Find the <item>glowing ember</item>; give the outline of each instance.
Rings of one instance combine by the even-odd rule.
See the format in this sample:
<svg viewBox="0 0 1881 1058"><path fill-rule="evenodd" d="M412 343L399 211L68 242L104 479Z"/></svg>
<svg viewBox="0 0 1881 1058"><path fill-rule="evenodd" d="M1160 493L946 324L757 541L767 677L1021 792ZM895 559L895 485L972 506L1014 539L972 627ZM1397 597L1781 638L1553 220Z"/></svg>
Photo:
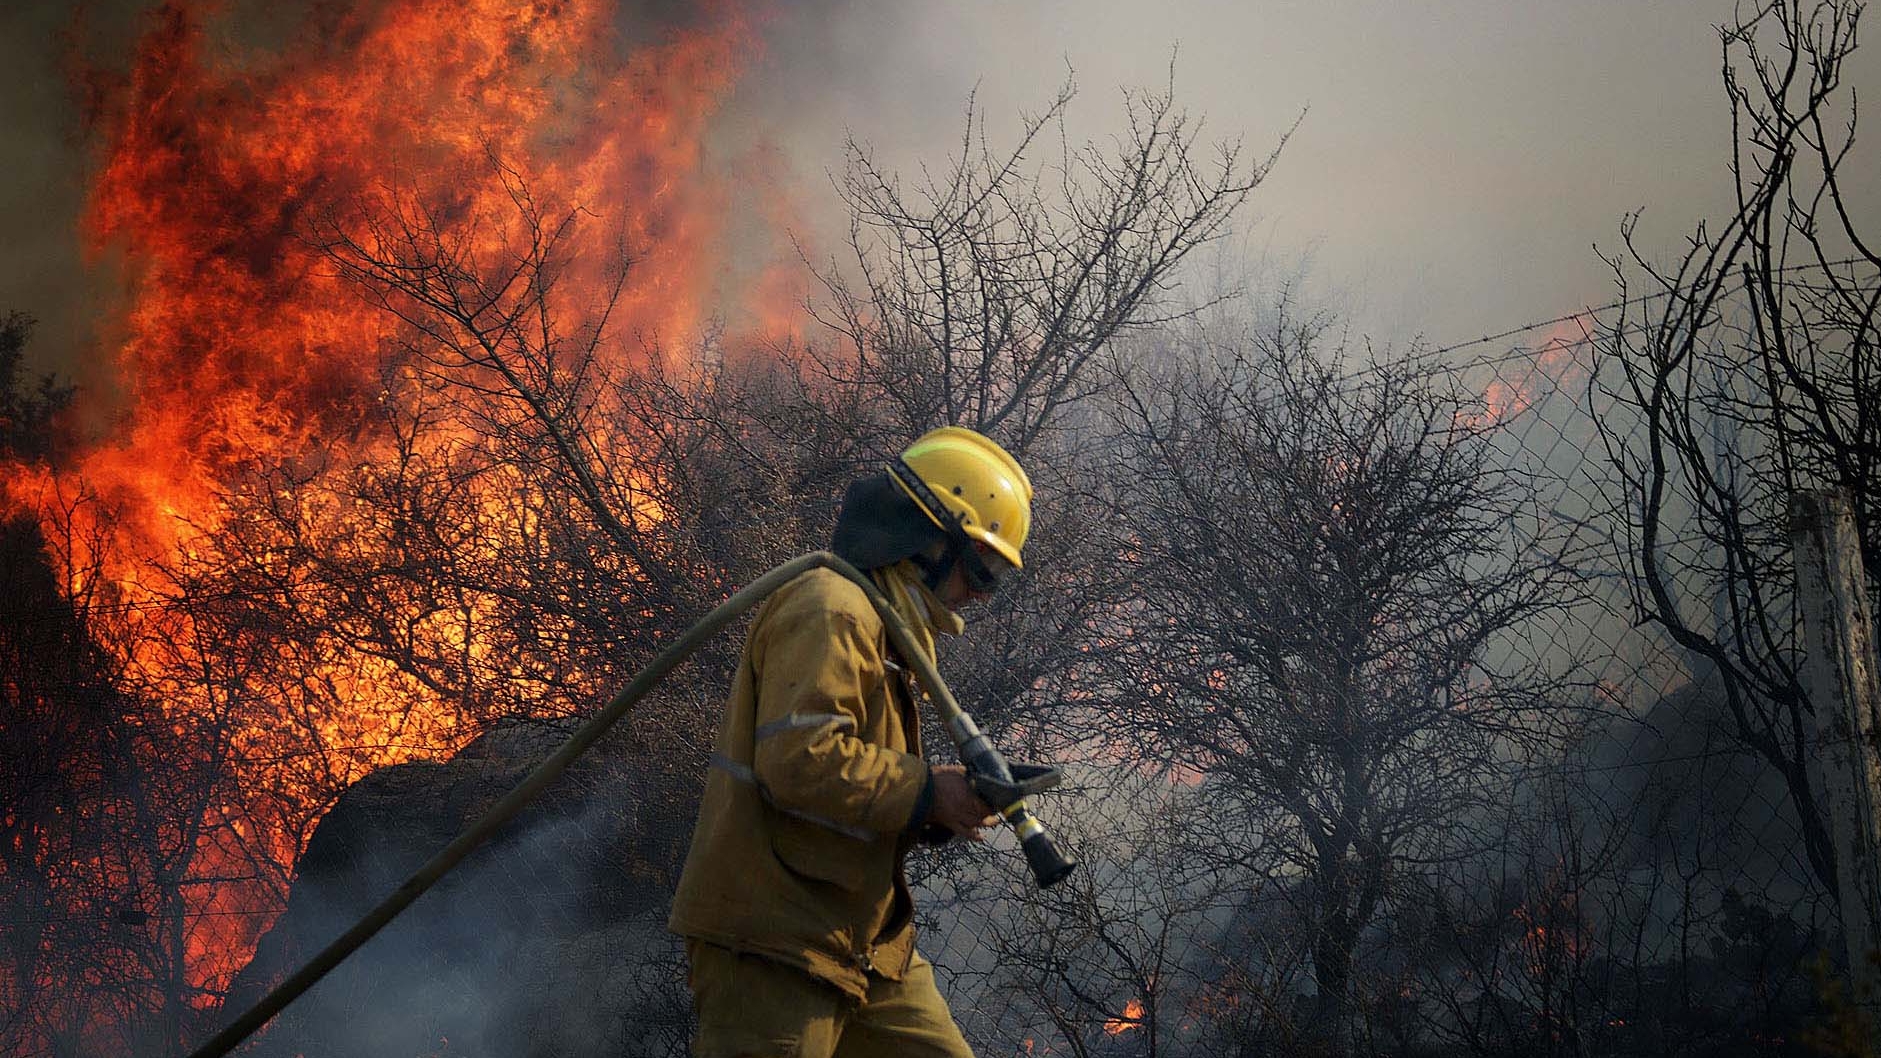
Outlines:
<svg viewBox="0 0 1881 1058"><path fill-rule="evenodd" d="M1519 947L1526 968L1531 976L1539 978L1560 972L1563 968L1579 964L1591 953L1592 939L1578 909L1578 898L1572 892L1543 892L1528 903L1516 907L1510 914L1522 929Z"/></svg>
<svg viewBox="0 0 1881 1058"><path fill-rule="evenodd" d="M1106 1019L1104 1030L1109 1036L1116 1036L1141 1026L1145 1011L1144 1005L1140 999L1132 998L1126 1004L1121 1016L1117 1018Z"/></svg>

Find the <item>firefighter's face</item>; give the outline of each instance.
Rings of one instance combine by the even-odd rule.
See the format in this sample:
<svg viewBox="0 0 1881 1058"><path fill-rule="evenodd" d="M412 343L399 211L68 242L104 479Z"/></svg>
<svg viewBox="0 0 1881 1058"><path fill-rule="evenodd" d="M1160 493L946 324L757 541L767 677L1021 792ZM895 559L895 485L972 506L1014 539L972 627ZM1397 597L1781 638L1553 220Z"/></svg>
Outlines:
<svg viewBox="0 0 1881 1058"><path fill-rule="evenodd" d="M991 590L978 590L966 573L962 563L956 563L947 578L936 593L945 605L955 610L973 605L991 595ZM983 544L975 543L975 547L981 560L997 580L1011 573L1011 566L1004 558Z"/></svg>

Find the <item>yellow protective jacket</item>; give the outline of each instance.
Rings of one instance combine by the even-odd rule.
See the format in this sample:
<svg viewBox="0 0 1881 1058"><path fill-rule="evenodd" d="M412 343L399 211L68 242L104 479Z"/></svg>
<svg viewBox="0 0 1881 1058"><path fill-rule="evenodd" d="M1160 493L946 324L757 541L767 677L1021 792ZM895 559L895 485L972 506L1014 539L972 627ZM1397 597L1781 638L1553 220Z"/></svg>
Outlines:
<svg viewBox="0 0 1881 1058"><path fill-rule="evenodd" d="M750 629L719 733L693 837L668 922L672 932L734 950L758 954L803 969L860 999L866 998L869 972L900 981L914 953L911 900L901 865L917 813L924 816L931 793L908 676L888 647L883 622L860 589L835 572L817 568L790 581L767 600Z"/></svg>

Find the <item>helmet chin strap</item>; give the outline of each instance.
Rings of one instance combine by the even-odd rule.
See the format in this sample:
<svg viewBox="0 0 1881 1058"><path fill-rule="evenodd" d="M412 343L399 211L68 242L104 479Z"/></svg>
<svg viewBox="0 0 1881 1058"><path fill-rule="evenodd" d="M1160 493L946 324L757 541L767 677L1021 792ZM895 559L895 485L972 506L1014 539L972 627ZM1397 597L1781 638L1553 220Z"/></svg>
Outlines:
<svg viewBox="0 0 1881 1058"><path fill-rule="evenodd" d="M916 553L909 558L921 572L923 582L929 591L938 595L943 584L947 581L958 561L955 548L951 545L942 549L942 553L937 559L924 553Z"/></svg>

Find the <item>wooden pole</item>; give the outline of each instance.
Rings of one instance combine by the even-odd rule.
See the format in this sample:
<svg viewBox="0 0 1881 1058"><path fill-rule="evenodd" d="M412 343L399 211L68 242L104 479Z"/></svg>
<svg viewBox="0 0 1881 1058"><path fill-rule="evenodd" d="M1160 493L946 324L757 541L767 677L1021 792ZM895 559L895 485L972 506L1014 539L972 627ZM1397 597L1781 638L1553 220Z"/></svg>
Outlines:
<svg viewBox="0 0 1881 1058"><path fill-rule="evenodd" d="M1792 500L1792 537L1805 649L1804 685L1815 714L1822 810L1831 821L1835 844L1838 897L1846 941L1851 981L1877 1035L1875 1053L1881 1053L1881 982L1874 960L1881 951L1881 744L1881 685L1878 681L1875 631L1851 504L1846 491L1801 493Z"/></svg>

